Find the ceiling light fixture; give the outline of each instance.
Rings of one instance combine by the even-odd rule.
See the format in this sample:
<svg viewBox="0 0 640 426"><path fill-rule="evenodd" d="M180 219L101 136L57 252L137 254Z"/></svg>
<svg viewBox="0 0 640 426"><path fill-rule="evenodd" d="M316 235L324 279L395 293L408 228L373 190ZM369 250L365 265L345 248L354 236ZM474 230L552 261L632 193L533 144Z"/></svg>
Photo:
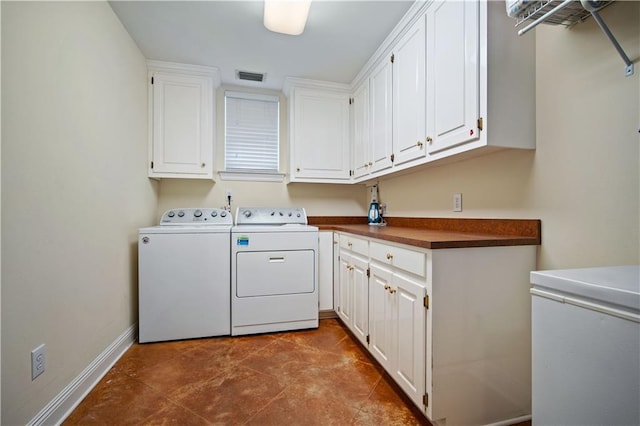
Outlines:
<svg viewBox="0 0 640 426"><path fill-rule="evenodd" d="M300 35L304 30L310 8L311 0L265 0L264 13L264 26L271 31L291 35Z"/></svg>

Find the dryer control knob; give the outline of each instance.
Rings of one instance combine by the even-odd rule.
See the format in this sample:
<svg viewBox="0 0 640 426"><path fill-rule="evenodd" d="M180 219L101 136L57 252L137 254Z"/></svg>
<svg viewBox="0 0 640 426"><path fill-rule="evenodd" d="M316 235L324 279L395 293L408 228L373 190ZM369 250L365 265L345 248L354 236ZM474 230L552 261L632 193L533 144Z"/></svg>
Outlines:
<svg viewBox="0 0 640 426"><path fill-rule="evenodd" d="M214 217L216 217L218 213L217 214L217 210L216 212L215 210L211 212L211 216Z"/></svg>
<svg viewBox="0 0 640 426"><path fill-rule="evenodd" d="M226 211L222 211L220 214L221 217L226 217L227 213Z"/></svg>
<svg viewBox="0 0 640 426"><path fill-rule="evenodd" d="M184 211L179 211L178 214L179 217L184 217L185 214Z"/></svg>
<svg viewBox="0 0 640 426"><path fill-rule="evenodd" d="M251 211L248 210L243 213L246 218L248 218L252 216L252 215Z"/></svg>
<svg viewBox="0 0 640 426"><path fill-rule="evenodd" d="M168 217L173 218L175 216L175 212L171 211L168 213Z"/></svg>
<svg viewBox="0 0 640 426"><path fill-rule="evenodd" d="M194 213L194 217L197 217L198 218L202 216L202 211L200 210L196 210Z"/></svg>

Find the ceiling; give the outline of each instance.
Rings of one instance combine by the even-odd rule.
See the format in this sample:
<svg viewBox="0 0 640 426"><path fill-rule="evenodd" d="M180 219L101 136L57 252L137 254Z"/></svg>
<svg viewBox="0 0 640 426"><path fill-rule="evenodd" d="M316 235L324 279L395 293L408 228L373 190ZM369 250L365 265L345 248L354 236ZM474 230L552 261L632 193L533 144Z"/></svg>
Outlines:
<svg viewBox="0 0 640 426"><path fill-rule="evenodd" d="M400 0L383 1L377 0L313 0L304 34L298 36L283 35L267 30L262 24L264 6L262 1L245 0L225 1L109 1L111 7L147 59L218 67L222 83L228 85L241 85L281 90L285 77L296 77L349 84L409 8L414 1ZM236 79L236 70L265 73L266 77L263 83L246 82Z"/></svg>

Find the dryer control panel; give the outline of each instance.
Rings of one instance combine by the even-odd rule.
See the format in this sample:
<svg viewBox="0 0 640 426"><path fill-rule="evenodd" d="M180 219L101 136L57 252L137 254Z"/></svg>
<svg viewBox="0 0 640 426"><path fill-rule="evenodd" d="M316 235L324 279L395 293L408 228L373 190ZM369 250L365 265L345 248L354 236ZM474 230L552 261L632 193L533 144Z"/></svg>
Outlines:
<svg viewBox="0 0 640 426"><path fill-rule="evenodd" d="M232 214L224 209L214 208L179 208L166 211L161 218L160 225L225 225L229 226L233 225L233 221Z"/></svg>
<svg viewBox="0 0 640 426"><path fill-rule="evenodd" d="M299 208L295 207L291 208L251 207L239 207L236 212L236 225L273 225L298 224L307 225L307 216L304 208Z"/></svg>

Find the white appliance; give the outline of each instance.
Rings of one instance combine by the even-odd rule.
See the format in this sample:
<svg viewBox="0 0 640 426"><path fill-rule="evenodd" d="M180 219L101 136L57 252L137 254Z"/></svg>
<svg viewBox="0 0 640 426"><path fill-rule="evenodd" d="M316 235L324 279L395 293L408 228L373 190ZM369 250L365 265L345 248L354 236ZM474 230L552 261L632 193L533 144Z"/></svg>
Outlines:
<svg viewBox="0 0 640 426"><path fill-rule="evenodd" d="M236 210L236 226L232 227L231 253L232 324L231 335L240 335L310 328L317 328L319 315L318 300L318 228L307 225L307 218L305 210L301 208L251 208L243 207Z"/></svg>
<svg viewBox="0 0 640 426"><path fill-rule="evenodd" d="M640 425L640 265L531 272L532 319L532 420L534 425Z"/></svg>
<svg viewBox="0 0 640 426"><path fill-rule="evenodd" d="M140 343L204 337L230 334L230 233L233 223L232 214L222 209L210 208L186 208L170 210L164 213L159 226L139 229L138 253L139 259L139 339Z"/></svg>

